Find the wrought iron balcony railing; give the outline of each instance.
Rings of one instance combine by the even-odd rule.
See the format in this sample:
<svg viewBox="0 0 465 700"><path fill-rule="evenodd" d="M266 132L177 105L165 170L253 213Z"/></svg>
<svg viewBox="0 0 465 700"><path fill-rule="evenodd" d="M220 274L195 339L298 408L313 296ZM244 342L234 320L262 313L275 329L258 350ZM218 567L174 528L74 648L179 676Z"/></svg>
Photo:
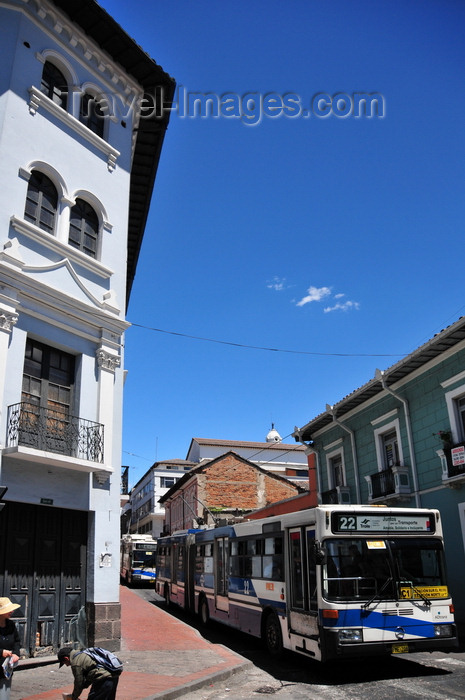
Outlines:
<svg viewBox="0 0 465 700"><path fill-rule="evenodd" d="M395 484L393 470L390 468L371 475L372 493L372 498L378 498L395 493Z"/></svg>
<svg viewBox="0 0 465 700"><path fill-rule="evenodd" d="M321 493L321 498L322 504L338 504L338 494L337 489L332 489Z"/></svg>
<svg viewBox="0 0 465 700"><path fill-rule="evenodd" d="M54 409L36 406L28 402L22 402L8 407L7 441L7 447L24 446L73 457L98 463L103 463L104 457L104 425L78 417L69 415Z"/></svg>
<svg viewBox="0 0 465 700"><path fill-rule="evenodd" d="M351 504L350 487L346 486L338 486L335 488L321 493L321 500L322 504Z"/></svg>
<svg viewBox="0 0 465 700"><path fill-rule="evenodd" d="M368 483L369 495L369 501L384 498L403 500L408 499L411 495L411 491L409 475L409 467L399 464L365 477Z"/></svg>

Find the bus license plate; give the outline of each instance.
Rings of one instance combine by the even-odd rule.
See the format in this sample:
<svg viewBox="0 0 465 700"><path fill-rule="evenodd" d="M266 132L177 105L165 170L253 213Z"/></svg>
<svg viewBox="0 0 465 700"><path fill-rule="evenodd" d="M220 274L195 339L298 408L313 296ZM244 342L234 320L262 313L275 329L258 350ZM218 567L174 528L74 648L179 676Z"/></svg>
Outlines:
<svg viewBox="0 0 465 700"><path fill-rule="evenodd" d="M392 647L392 652L393 654L400 653L408 653L409 651L409 645L407 644L393 644Z"/></svg>

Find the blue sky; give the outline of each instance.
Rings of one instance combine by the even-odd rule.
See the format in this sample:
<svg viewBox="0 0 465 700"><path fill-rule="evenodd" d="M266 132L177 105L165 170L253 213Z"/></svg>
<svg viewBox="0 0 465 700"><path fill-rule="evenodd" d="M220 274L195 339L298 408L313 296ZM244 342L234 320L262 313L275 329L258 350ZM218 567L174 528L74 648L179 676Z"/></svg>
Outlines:
<svg viewBox="0 0 465 700"><path fill-rule="evenodd" d="M174 0L101 0L101 4L186 93L297 95L306 109L317 94L379 93L384 99L384 117L266 115L254 126L237 117L184 117L172 112L127 317L134 326L127 332L123 446L123 464L130 465L130 484L134 484L155 460L185 457L192 437L263 441L273 421L283 438L373 377L376 368L387 368L464 314L463 253L465 214L465 141L463 131L465 108L465 3L440 0L311 0L230 2Z"/></svg>

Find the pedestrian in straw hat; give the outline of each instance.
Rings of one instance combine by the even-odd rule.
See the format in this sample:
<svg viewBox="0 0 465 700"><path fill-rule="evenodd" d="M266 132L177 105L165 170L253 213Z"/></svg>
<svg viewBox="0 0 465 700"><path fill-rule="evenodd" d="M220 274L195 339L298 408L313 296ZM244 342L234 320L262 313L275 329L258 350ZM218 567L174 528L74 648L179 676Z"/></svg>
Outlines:
<svg viewBox="0 0 465 700"><path fill-rule="evenodd" d="M0 597L0 652L1 656L0 663L0 700L8 700L10 697L10 693L13 665L19 660L20 644L19 634L15 624L10 618L13 611L21 607L13 602L7 597ZM10 660L10 668L5 672L3 665L6 659Z"/></svg>

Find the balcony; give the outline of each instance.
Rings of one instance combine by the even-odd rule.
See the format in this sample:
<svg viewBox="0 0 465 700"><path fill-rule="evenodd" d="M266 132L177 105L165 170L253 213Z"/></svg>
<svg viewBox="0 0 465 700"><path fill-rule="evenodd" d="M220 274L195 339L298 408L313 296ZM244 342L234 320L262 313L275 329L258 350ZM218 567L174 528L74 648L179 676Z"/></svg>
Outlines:
<svg viewBox="0 0 465 700"><path fill-rule="evenodd" d="M337 487L328 491L321 493L321 500L322 504L345 504L347 505L351 503L350 490L349 486L337 486Z"/></svg>
<svg viewBox="0 0 465 700"><path fill-rule="evenodd" d="M388 501L393 502L397 501L410 500L411 492L408 467L396 465L385 470L377 472L365 477L368 483L369 495L369 502L383 501L384 502Z"/></svg>
<svg viewBox="0 0 465 700"><path fill-rule="evenodd" d="M9 406L8 411L6 455L39 462L54 463L58 466L84 468L85 471L113 471L103 466L104 454L104 425L78 417L69 415L53 409L36 406L27 401Z"/></svg>
<svg viewBox="0 0 465 700"><path fill-rule="evenodd" d="M465 481L465 442L461 442L454 445L444 445L443 449L436 451L441 460L442 470L442 483L452 488L460 488Z"/></svg>

